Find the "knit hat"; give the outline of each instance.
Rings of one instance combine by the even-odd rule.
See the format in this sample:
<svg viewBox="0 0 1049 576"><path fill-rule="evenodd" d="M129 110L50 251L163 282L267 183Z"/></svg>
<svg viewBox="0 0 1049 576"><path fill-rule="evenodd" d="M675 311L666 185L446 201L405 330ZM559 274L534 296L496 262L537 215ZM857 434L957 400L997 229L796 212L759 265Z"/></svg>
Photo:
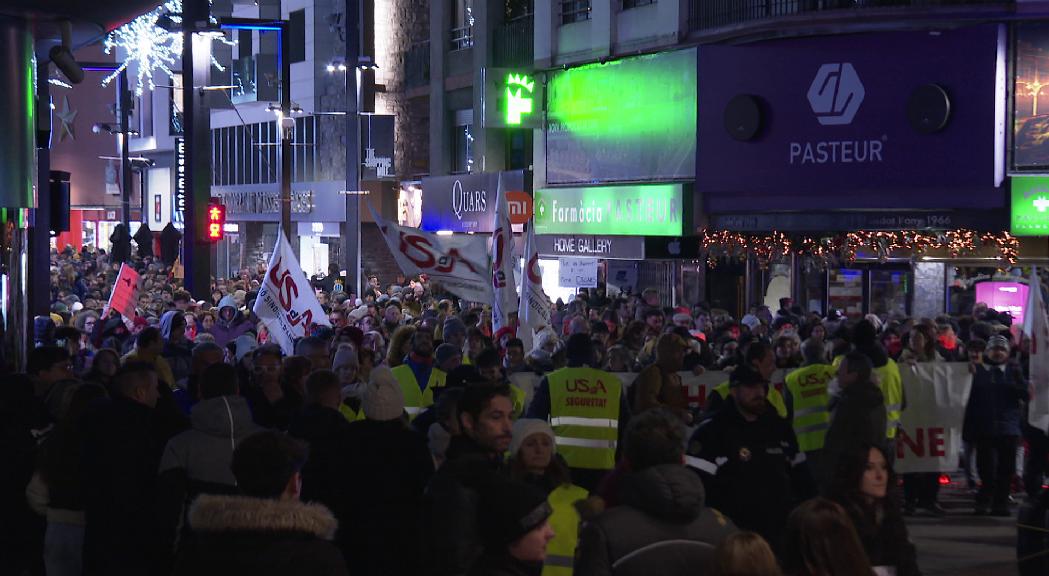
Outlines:
<svg viewBox="0 0 1049 576"><path fill-rule="evenodd" d="M337 371L340 367L348 365L359 366L359 362L358 353L356 349L352 344L344 343L339 345L334 355L332 366L332 371Z"/></svg>
<svg viewBox="0 0 1049 576"><path fill-rule="evenodd" d="M450 317L443 323L443 331L444 339L448 340L451 335L456 334L466 334L466 325L458 318L454 317Z"/></svg>
<svg viewBox="0 0 1049 576"><path fill-rule="evenodd" d="M449 343L444 343L437 347L435 354L435 363L438 367L457 354L461 354L461 352L453 345Z"/></svg>
<svg viewBox="0 0 1049 576"><path fill-rule="evenodd" d="M517 453L524 442L528 437L537 434L544 434L548 436L553 444L555 440L555 436L551 427L545 420L524 418L518 420L513 424L512 433L512 439L509 448L512 457L516 457Z"/></svg>
<svg viewBox="0 0 1049 576"><path fill-rule="evenodd" d="M401 418L405 408L403 393L396 379L389 368L383 367L377 367L372 370L369 383L362 402L362 408L367 419L377 421L388 421Z"/></svg>
<svg viewBox="0 0 1049 576"><path fill-rule="evenodd" d="M1001 348L1007 350L1011 349L1008 339L1003 336L999 335L993 335L987 342L987 349L989 350L993 348Z"/></svg>
<svg viewBox="0 0 1049 576"><path fill-rule="evenodd" d="M756 316L751 314L747 314L741 319L740 323L746 325L749 329L754 330L757 326L761 324L760 319Z"/></svg>
<svg viewBox="0 0 1049 576"><path fill-rule="evenodd" d="M236 362L240 362L243 358L254 351L257 347L256 339L249 335L245 334L240 336L234 341L235 347L235 358Z"/></svg>
<svg viewBox="0 0 1049 576"><path fill-rule="evenodd" d="M536 487L514 480L495 478L481 487L478 510L481 510L480 521L481 530L486 547L496 551L503 549L507 546L541 525L549 518L552 512L545 493Z"/></svg>
<svg viewBox="0 0 1049 576"><path fill-rule="evenodd" d="M363 319L368 313L368 309L367 306L360 306L355 308L347 314L347 319L352 323L356 323Z"/></svg>

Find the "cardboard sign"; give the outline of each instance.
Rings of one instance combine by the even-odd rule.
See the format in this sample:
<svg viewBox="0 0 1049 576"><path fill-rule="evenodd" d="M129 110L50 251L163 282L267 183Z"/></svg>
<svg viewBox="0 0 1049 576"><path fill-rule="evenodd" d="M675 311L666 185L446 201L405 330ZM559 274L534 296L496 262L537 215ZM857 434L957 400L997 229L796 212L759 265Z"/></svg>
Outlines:
<svg viewBox="0 0 1049 576"><path fill-rule="evenodd" d="M596 288L598 275L598 260L594 258L561 258L559 261L559 286L563 287L582 288Z"/></svg>

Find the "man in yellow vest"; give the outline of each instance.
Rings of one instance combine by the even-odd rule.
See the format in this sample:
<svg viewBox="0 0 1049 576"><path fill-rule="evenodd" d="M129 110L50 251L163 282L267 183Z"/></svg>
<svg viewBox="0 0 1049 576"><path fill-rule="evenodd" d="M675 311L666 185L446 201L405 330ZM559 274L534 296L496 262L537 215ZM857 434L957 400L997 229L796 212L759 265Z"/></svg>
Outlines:
<svg viewBox="0 0 1049 576"><path fill-rule="evenodd" d="M540 382L528 410L528 417L543 420L549 419L555 433L558 454L566 460L576 484L590 491L594 490L604 475L615 467L620 430L629 417L629 410L623 397L622 384L617 376L591 367L594 362L592 345L587 334L572 334L566 345L567 367L547 374Z"/></svg>
<svg viewBox="0 0 1049 576"><path fill-rule="evenodd" d="M835 368L825 362L825 349L821 340L807 339L802 346L802 352L804 363L802 367L787 374L785 381L786 390L793 417L793 426L800 450L805 453L811 468L818 469L817 459L824 446L825 436L830 423L828 384L836 372Z"/></svg>
<svg viewBox="0 0 1049 576"><path fill-rule="evenodd" d="M417 331L412 335L411 349L403 364L392 369L393 374L401 387L405 402L405 410L408 414L410 419L413 419L434 403L434 397L435 391L444 387L446 375L442 370L433 366L433 335L426 331Z"/></svg>
<svg viewBox="0 0 1049 576"><path fill-rule="evenodd" d="M774 387L767 385L776 369L775 356L772 346L763 340L755 340L748 345L743 357L743 361L735 370L749 370L757 373L766 384L767 391L766 398L780 418L787 419L789 415L786 403L781 392ZM703 419L708 419L718 412L730 394L730 382L726 381L713 389L707 398Z"/></svg>

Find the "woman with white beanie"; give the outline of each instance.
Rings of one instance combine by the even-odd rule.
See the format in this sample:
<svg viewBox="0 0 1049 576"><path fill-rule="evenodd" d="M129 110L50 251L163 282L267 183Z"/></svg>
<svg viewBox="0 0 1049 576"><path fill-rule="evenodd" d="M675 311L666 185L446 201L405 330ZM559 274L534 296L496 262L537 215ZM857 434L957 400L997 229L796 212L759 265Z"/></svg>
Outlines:
<svg viewBox="0 0 1049 576"><path fill-rule="evenodd" d="M569 468L556 454L554 433L548 422L537 419L520 419L513 424L511 447L510 473L513 478L538 487L548 494L548 502L553 510L549 522L556 536L549 542L542 572L544 576L571 576L579 530L580 516L574 504L588 497L588 491L571 483Z"/></svg>
<svg viewBox="0 0 1049 576"><path fill-rule="evenodd" d="M358 351L352 344L344 343L339 345L335 352L332 365L332 370L339 378L341 389L342 401L339 407L340 413L350 422L360 421L366 417L363 408L363 398L366 385L361 379L359 373L359 364Z"/></svg>

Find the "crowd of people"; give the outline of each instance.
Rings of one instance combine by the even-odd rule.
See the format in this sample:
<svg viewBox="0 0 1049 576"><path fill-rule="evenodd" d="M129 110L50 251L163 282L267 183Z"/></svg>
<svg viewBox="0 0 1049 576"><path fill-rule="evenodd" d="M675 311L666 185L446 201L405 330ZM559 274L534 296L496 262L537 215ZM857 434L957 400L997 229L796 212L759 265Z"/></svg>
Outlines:
<svg viewBox="0 0 1049 576"><path fill-rule="evenodd" d="M966 318L849 318L805 312L785 298L776 312L761 306L740 318L702 305L666 309L657 290L612 297L583 289L571 302L555 304L550 325L535 335L530 350L510 327L492 333L490 309L458 301L422 279L398 277L385 288L373 276L363 294L351 293L336 272L312 280L331 326L316 326L285 355L252 312L266 265L217 281L209 300L194 300L161 263L135 259L140 281L135 318L105 309L117 268L103 252L52 253L52 314L36 318L26 373L4 378L0 406L4 456L0 561L16 575L212 574L583 574L855 575L872 573L921 574L903 517L915 513L941 514L936 475L904 475L901 495L893 469L900 415L906 408L899 370L923 362L969 361L974 380L964 427L967 466L975 458L974 513L1008 515L1019 437L1029 439L1025 479L1032 494L1041 488L1046 443L1044 431L1025 429L1027 348L1010 327L1011 319L980 304ZM705 398L691 397L680 375L712 370L731 374ZM789 370L782 389L769 385L776 370ZM628 387L616 373L637 373ZM535 375L535 386L525 385L520 374Z"/></svg>

